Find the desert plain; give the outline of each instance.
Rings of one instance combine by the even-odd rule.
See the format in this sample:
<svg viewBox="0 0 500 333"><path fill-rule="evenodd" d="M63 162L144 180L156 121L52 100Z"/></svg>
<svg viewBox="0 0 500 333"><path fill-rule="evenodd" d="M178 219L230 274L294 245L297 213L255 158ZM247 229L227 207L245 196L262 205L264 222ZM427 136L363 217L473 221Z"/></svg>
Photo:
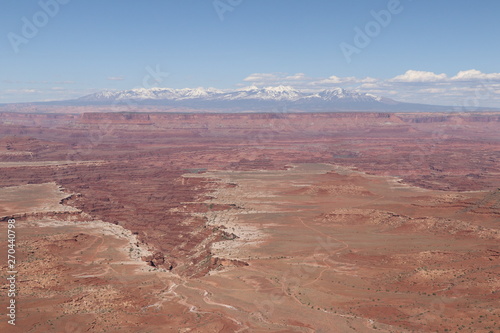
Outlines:
<svg viewBox="0 0 500 333"><path fill-rule="evenodd" d="M175 113L4 113L0 113L0 250L7 254L7 220L16 219L17 313L15 326L7 324L7 255L0 255L2 280L0 332L478 332L500 332L499 292L500 288L500 114L495 112L447 113L316 113L193 114Z"/></svg>

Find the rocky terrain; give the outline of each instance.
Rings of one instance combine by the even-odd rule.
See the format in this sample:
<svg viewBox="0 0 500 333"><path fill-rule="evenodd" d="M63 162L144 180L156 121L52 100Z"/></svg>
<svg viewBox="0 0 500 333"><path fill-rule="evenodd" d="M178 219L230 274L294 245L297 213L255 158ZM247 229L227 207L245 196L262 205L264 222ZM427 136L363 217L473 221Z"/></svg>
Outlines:
<svg viewBox="0 0 500 333"><path fill-rule="evenodd" d="M20 313L21 332L82 332L86 331L171 332L329 332L333 326L340 332L459 332L493 332L500 329L497 307L500 205L500 115L496 113L312 113L192 114L144 112L138 113L60 113L0 113L0 221L15 217L19 222L21 298L25 310ZM55 306L43 307L44 300L50 300ZM0 245L6 249L5 236Z"/></svg>

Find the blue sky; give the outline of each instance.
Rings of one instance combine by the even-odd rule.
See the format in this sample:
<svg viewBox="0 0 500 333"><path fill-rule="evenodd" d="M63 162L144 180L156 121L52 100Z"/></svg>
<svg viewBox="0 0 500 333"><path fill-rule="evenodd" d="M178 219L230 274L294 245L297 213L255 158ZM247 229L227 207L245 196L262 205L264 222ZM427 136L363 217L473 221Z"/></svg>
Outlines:
<svg viewBox="0 0 500 333"><path fill-rule="evenodd" d="M233 89L248 85L266 86L283 84L310 90L341 87L372 93L404 101L454 105L463 103L500 107L500 20L500 0L337 0L151 0L137 1L115 0L3 0L0 5L0 102L20 102L74 98L104 89L127 89L151 86L178 88L191 87L213 87L221 89ZM158 71L156 82L150 75Z"/></svg>

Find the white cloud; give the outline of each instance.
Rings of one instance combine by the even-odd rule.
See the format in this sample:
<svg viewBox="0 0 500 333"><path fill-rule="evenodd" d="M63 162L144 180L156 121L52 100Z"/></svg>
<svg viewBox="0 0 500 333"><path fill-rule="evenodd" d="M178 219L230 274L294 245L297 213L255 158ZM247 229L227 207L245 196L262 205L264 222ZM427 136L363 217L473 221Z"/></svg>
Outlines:
<svg viewBox="0 0 500 333"><path fill-rule="evenodd" d="M386 80L372 77L359 78L352 76L343 76L332 75L328 77L309 77L303 73L292 74L282 73L255 73L248 76L244 81L259 86L287 85L308 91L317 91L339 87L377 95L390 97L399 101L415 103L450 105L461 105L472 99L478 106L491 107L500 107L500 73L485 73L475 70L467 70L458 72L455 76L427 71L409 70L402 74Z"/></svg>
<svg viewBox="0 0 500 333"><path fill-rule="evenodd" d="M288 76L284 79L289 80L303 80L307 79L306 75L303 73L296 73L296 74L289 76Z"/></svg>
<svg viewBox="0 0 500 333"><path fill-rule="evenodd" d="M5 92L12 94L28 94L37 93L38 91L34 89L9 89Z"/></svg>
<svg viewBox="0 0 500 333"><path fill-rule="evenodd" d="M371 83L363 83L363 84L359 86L359 88L364 89L378 89L380 87L379 84Z"/></svg>
<svg viewBox="0 0 500 333"><path fill-rule="evenodd" d="M379 80L374 78L368 77L366 77L362 79L358 82L365 83L374 83L378 81Z"/></svg>
<svg viewBox="0 0 500 333"><path fill-rule="evenodd" d="M446 91L446 89L444 88L426 88L422 89L419 89L418 92L421 93L436 94L441 93L445 93Z"/></svg>
<svg viewBox="0 0 500 333"><path fill-rule="evenodd" d="M107 80L114 81L120 81L124 80L124 77L122 76L118 76L114 77L107 77Z"/></svg>
<svg viewBox="0 0 500 333"><path fill-rule="evenodd" d="M242 81L249 82L274 82L285 79L287 74L283 73L255 73L251 74Z"/></svg>
<svg viewBox="0 0 500 333"><path fill-rule="evenodd" d="M405 74L399 75L387 81L391 82L412 83L439 83L462 82L483 81L487 80L492 81L500 81L500 73L483 73L480 71L473 69L458 72L454 77L448 77L445 73L437 74L433 72L424 71L408 70Z"/></svg>
<svg viewBox="0 0 500 333"><path fill-rule="evenodd" d="M396 76L388 81L393 82L406 82L410 83L419 82L435 82L446 81L448 77L445 73L440 74L436 74L432 72L411 70L408 70L405 74Z"/></svg>
<svg viewBox="0 0 500 333"><path fill-rule="evenodd" d="M354 77L344 77L330 76L329 78L316 81L312 82L312 85L326 85L330 84L334 85L336 84L351 83L356 82L356 78Z"/></svg>
<svg viewBox="0 0 500 333"><path fill-rule="evenodd" d="M450 79L453 81L479 81L483 80L500 81L500 73L494 73L486 74L474 69L469 70L461 71L456 75Z"/></svg>
<svg viewBox="0 0 500 333"><path fill-rule="evenodd" d="M290 74L286 73L253 73L246 77L243 81L256 86L262 86L283 85L292 86L299 89L310 90L318 90L327 89L340 86L352 89L356 84L371 83L375 83L379 80L371 77L359 78L353 76L349 77L341 77L333 75L327 78L317 78L309 77L303 73ZM239 83L237 86L241 86Z"/></svg>

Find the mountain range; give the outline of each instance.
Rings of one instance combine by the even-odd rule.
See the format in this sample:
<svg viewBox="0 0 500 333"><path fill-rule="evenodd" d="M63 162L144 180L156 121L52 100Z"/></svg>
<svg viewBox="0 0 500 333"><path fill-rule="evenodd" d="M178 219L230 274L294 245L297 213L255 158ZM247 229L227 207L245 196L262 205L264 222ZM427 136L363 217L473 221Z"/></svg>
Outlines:
<svg viewBox="0 0 500 333"><path fill-rule="evenodd" d="M252 86L233 90L220 90L212 88L186 88L182 89L162 88L142 88L118 91L105 90L73 100L37 103L38 104L75 105L121 105L138 106L151 105L163 107L196 110L202 111L206 110L224 112L267 112L278 109L282 111L299 112L331 112L354 111L379 111L383 112L424 111L428 112L439 111L454 111L453 107L399 102L395 100L370 94L340 88L336 88L314 92L300 90L289 86L259 87Z"/></svg>
<svg viewBox="0 0 500 333"><path fill-rule="evenodd" d="M82 97L71 102L75 104L108 105L124 104L135 105L159 105L173 107L181 107L195 109L215 109L227 112L250 111L267 111L278 108L286 110L308 112L353 111L445 111L451 109L448 107L397 102L391 99L369 94L337 88L315 92L307 92L288 86L265 87L261 88L253 86L234 90L220 90L212 88L188 88L182 89L160 88L153 88L147 89L143 88L119 91L103 91Z"/></svg>

